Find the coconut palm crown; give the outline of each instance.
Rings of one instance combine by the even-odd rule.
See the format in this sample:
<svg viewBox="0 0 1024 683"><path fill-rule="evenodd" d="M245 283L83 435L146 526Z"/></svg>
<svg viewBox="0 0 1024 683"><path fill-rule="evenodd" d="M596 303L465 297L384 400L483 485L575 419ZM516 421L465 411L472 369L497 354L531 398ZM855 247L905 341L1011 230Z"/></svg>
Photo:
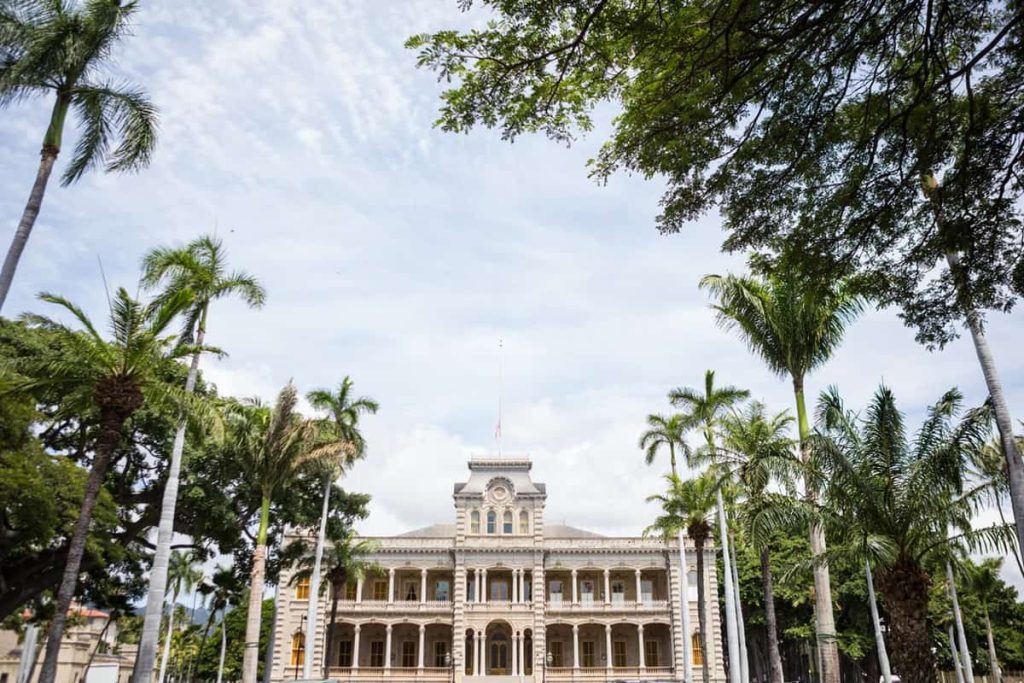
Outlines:
<svg viewBox="0 0 1024 683"><path fill-rule="evenodd" d="M645 451L645 462L648 466L652 465L658 454L663 448L667 448L669 452L671 474L678 477L677 462L677 450L683 453L685 462L690 461L690 450L684 436L690 427L686 416L679 414L667 416L659 414L652 414L647 417L647 422L649 429L642 434L638 442L638 446Z"/></svg>

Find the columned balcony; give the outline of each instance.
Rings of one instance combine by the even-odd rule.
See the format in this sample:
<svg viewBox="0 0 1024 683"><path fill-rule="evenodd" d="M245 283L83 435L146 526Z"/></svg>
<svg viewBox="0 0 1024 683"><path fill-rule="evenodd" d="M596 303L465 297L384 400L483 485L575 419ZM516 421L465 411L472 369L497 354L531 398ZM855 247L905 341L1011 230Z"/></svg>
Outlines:
<svg viewBox="0 0 1024 683"><path fill-rule="evenodd" d="M338 613L347 615L372 613L376 614L383 613L400 613L404 614L413 613L433 614L442 613L451 614L453 607L452 602L447 600L401 601L389 602L385 600L365 600L359 601L346 600L338 602Z"/></svg>
<svg viewBox="0 0 1024 683"><path fill-rule="evenodd" d="M574 669L570 667L550 668L546 670L545 681L600 681L625 679L656 680L670 679L674 677L674 667L614 667L610 668L598 667Z"/></svg>
<svg viewBox="0 0 1024 683"><path fill-rule="evenodd" d="M669 611L669 603L665 600L645 600L640 602L628 600L619 600L607 604L603 602L574 604L561 601L549 601L546 605L547 611L561 613L576 614L615 613L613 614L634 613L646 614Z"/></svg>
<svg viewBox="0 0 1024 683"><path fill-rule="evenodd" d="M432 667L416 668L393 667L389 669L363 667L356 669L341 667L333 667L328 670L329 678L354 683L365 681L369 682L384 681L422 681L426 683L439 683L452 680L452 671L451 667L441 668Z"/></svg>

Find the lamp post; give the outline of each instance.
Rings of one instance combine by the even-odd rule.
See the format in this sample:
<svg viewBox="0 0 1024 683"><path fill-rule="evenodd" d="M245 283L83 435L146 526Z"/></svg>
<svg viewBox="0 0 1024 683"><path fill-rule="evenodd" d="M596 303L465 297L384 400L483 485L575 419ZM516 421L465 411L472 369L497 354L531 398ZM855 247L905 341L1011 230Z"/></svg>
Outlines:
<svg viewBox="0 0 1024 683"><path fill-rule="evenodd" d="M553 656L551 652L547 650L545 658L545 665L542 674L542 683L546 681L547 669L552 665L553 661Z"/></svg>
<svg viewBox="0 0 1024 683"><path fill-rule="evenodd" d="M299 669L303 664L307 653L306 650L306 640L304 626L306 616L304 613L300 618L300 623L298 633L303 634L301 644L299 651L300 656L296 658L295 674L294 677L298 681L299 675Z"/></svg>
<svg viewBox="0 0 1024 683"><path fill-rule="evenodd" d="M444 665L450 669L450 682L454 683L454 661L451 652L446 652L444 660Z"/></svg>

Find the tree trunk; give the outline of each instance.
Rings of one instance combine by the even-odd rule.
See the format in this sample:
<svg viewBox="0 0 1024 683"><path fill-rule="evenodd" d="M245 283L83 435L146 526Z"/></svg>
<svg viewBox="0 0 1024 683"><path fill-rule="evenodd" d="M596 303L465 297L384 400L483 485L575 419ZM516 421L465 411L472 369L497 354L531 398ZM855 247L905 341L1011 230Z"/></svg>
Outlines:
<svg viewBox="0 0 1024 683"><path fill-rule="evenodd" d="M66 625L67 614L76 590L78 577L92 516L114 449L119 441L124 423L142 402L141 392L133 385L126 386L110 383L97 386L97 402L100 406L100 423L94 458L86 484L78 518L70 539L68 555L63 574L56 596L54 615L47 633L45 655L38 683L54 683L57 671L58 657ZM118 404L113 407L103 404L104 398Z"/></svg>
<svg viewBox="0 0 1024 683"><path fill-rule="evenodd" d="M822 683L840 683L840 662L835 633L836 632L833 612L829 568L827 562L819 561L814 564L813 573L815 597L814 613L816 625L816 638ZM809 442L810 430L803 389L803 378L794 377L793 381L797 410L801 456L805 467L810 463ZM820 523L812 522L810 529L810 545L813 558L818 558L826 552L826 541L824 531ZM812 502L816 501L816 492L805 486L805 497Z"/></svg>
<svg viewBox="0 0 1024 683"><path fill-rule="evenodd" d="M674 478L678 477L677 470L677 464L676 460L675 447L671 441L669 444L670 452L670 462L672 475Z"/></svg>
<svg viewBox="0 0 1024 683"><path fill-rule="evenodd" d="M947 588L951 600L958 639L958 643L963 665L964 676L968 683L973 683L974 679L973 667L969 648L967 642L960 609L955 581L951 566L948 561L946 564Z"/></svg>
<svg viewBox="0 0 1024 683"><path fill-rule="evenodd" d="M331 587L332 593L332 599L330 619L325 642L324 662L323 679L327 679L330 666L329 655L330 657L330 640L333 633L336 621L338 603L339 599L338 594L338 585L334 582ZM353 652L353 661L357 661L358 653Z"/></svg>
<svg viewBox="0 0 1024 683"><path fill-rule="evenodd" d="M774 600L773 583L770 566L770 552L768 548L763 548L760 553L760 561L764 599L764 611L768 645L769 675L768 683L783 683L784 679L778 637L778 628Z"/></svg>
<svg viewBox="0 0 1024 683"><path fill-rule="evenodd" d="M883 683L892 683L891 669L883 633L882 633L880 620L874 588L874 583L869 560L865 557L865 571L870 611L876 643L877 655Z"/></svg>
<svg viewBox="0 0 1024 683"><path fill-rule="evenodd" d="M304 658L303 669L303 678L307 680L312 679L313 654L316 635L316 618L318 610L321 572L321 566L326 538L326 527L329 509L329 500L332 482L330 476L325 476L325 483L321 519L315 552L314 565L310 579L310 590L307 611L305 641L308 652Z"/></svg>
<svg viewBox="0 0 1024 683"><path fill-rule="evenodd" d="M150 572L148 597L138 653L132 675L132 683L149 683L155 659L167 583L167 574L174 528L174 522L180 479L180 473L186 430L186 419L181 417L174 440L166 485L163 492L157 540L152 568ZM197 351L192 357L184 391L190 394L194 391L201 354ZM202 346L205 336L206 309L201 315L196 338L196 346Z"/></svg>
<svg viewBox="0 0 1024 683"><path fill-rule="evenodd" d="M175 593L172 599L168 620L166 637L162 654L161 659L158 677L158 683L164 683L167 669L172 642L174 615L177 594Z"/></svg>
<svg viewBox="0 0 1024 683"><path fill-rule="evenodd" d="M1002 679L1002 672L998 660L988 607L984 605L984 615L986 630L990 668L992 679L994 683L1001 683Z"/></svg>
<svg viewBox="0 0 1024 683"><path fill-rule="evenodd" d="M273 660L273 654L277 632L278 621L277 620L278 615L277 604L278 593L275 591L274 609L269 633L264 654L264 671L262 677L262 683L270 683ZM305 658L307 652L303 651L303 657Z"/></svg>
<svg viewBox="0 0 1024 683"><path fill-rule="evenodd" d="M242 683L256 683L258 669L260 628L266 554L266 540L269 523L270 499L265 493L262 502L260 523L250 580L250 591L247 615L242 670Z"/></svg>
<svg viewBox="0 0 1024 683"><path fill-rule="evenodd" d="M732 581L734 589L736 614L739 650L741 680L745 683L749 683L749 659L747 649L745 619L744 619L738 570L739 557L734 535L730 532L730 542L732 550Z"/></svg>
<svg viewBox="0 0 1024 683"><path fill-rule="evenodd" d="M740 683L741 675L736 617L735 596L732 584L732 568L730 559L727 522L725 514L723 498L720 490L716 491L720 542L723 561L723 584L725 603L728 662L729 668L728 674L730 683Z"/></svg>
<svg viewBox="0 0 1024 683"><path fill-rule="evenodd" d="M928 606L931 581L930 576L914 562L900 561L879 575L879 591L889 616L893 666L903 683L936 683L938 676L936 657L932 650L931 633L928 624Z"/></svg>
<svg viewBox="0 0 1024 683"><path fill-rule="evenodd" d="M222 631L221 644L217 675L216 683L222 683L224 665L225 661L227 641L227 636L226 632L227 628L226 619L226 613L222 613L221 630Z"/></svg>
<svg viewBox="0 0 1024 683"><path fill-rule="evenodd" d="M82 677L83 682L87 679L89 670L99 649L103 642L103 638L106 634L113 620L113 616L107 618L107 620L98 637L96 645L92 650L83 670Z"/></svg>
<svg viewBox="0 0 1024 683"><path fill-rule="evenodd" d="M678 538L680 557L680 569L681 602L680 607L682 627L683 645L684 678L687 683L694 683L693 672L693 658L690 620L688 574L688 566L686 558L685 541L683 530L679 529Z"/></svg>
<svg viewBox="0 0 1024 683"><path fill-rule="evenodd" d="M709 683L710 679L709 666L709 652L707 646L707 622L705 588L704 553L704 539L700 537L694 537L697 557L696 564L697 574L699 638L701 646L702 662L702 683Z"/></svg>
<svg viewBox="0 0 1024 683"><path fill-rule="evenodd" d="M960 656L955 644L954 627L951 623L948 628L948 632L949 644L951 652L951 656L954 666L957 683L965 683Z"/></svg>
<svg viewBox="0 0 1024 683"><path fill-rule="evenodd" d="M49 178L61 147L63 130L68 110L71 104L70 92L62 91L57 96L47 131L44 137L39 167L27 202L0 272L0 311L2 309L10 290L17 267L40 211Z"/></svg>

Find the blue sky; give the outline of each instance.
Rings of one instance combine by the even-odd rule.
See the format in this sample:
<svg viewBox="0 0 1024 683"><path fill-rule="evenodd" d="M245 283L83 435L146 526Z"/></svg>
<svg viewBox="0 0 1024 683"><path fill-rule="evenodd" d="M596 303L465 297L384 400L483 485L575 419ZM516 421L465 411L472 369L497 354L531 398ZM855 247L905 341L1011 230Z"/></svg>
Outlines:
<svg viewBox="0 0 1024 683"><path fill-rule="evenodd" d="M660 487L660 467L646 468L635 444L647 413L668 410L665 394L672 386L700 384L705 368L717 369L719 381L746 387L776 410L791 407L790 386L768 374L737 339L717 329L697 281L704 273L743 269L742 257L720 255L721 222L711 214L678 236L660 237L652 225L662 184L622 175L602 187L587 178L586 161L595 153L614 111L601 111L599 130L570 149L538 137L503 144L491 130L458 137L433 129L440 86L401 45L410 34L480 20L459 14L453 1L393 0L311 3L294 0L179 0L173 3L142 3L133 37L116 54L117 76L145 87L161 111L161 140L151 167L137 176L90 175L72 189L52 185L4 313L41 309L32 296L41 289L65 294L102 319L104 304L99 259L111 284L136 288L139 259L147 249L216 230L228 246L232 263L259 275L269 292L267 307L255 313L228 302L212 310L210 341L231 353L224 361L207 361L207 374L224 393L270 397L292 377L303 391L353 375L358 390L381 401L381 413L365 421L371 453L349 476L349 486L374 495L366 533L393 533L452 518L451 482L464 478L468 456L494 453L499 339L504 339L504 452L532 456L535 480L548 482L548 518L611 534L636 534L655 514L643 498ZM894 388L903 408L915 415L953 384L974 404L986 396L972 348L962 340L941 353L927 353L891 312L875 312L855 324L834 360L809 379L811 395L836 383L852 405L861 407L882 380ZM0 220L5 250L33 178L50 102L30 101L0 111ZM1024 416L1020 313L991 320L991 341L1016 415Z"/></svg>

